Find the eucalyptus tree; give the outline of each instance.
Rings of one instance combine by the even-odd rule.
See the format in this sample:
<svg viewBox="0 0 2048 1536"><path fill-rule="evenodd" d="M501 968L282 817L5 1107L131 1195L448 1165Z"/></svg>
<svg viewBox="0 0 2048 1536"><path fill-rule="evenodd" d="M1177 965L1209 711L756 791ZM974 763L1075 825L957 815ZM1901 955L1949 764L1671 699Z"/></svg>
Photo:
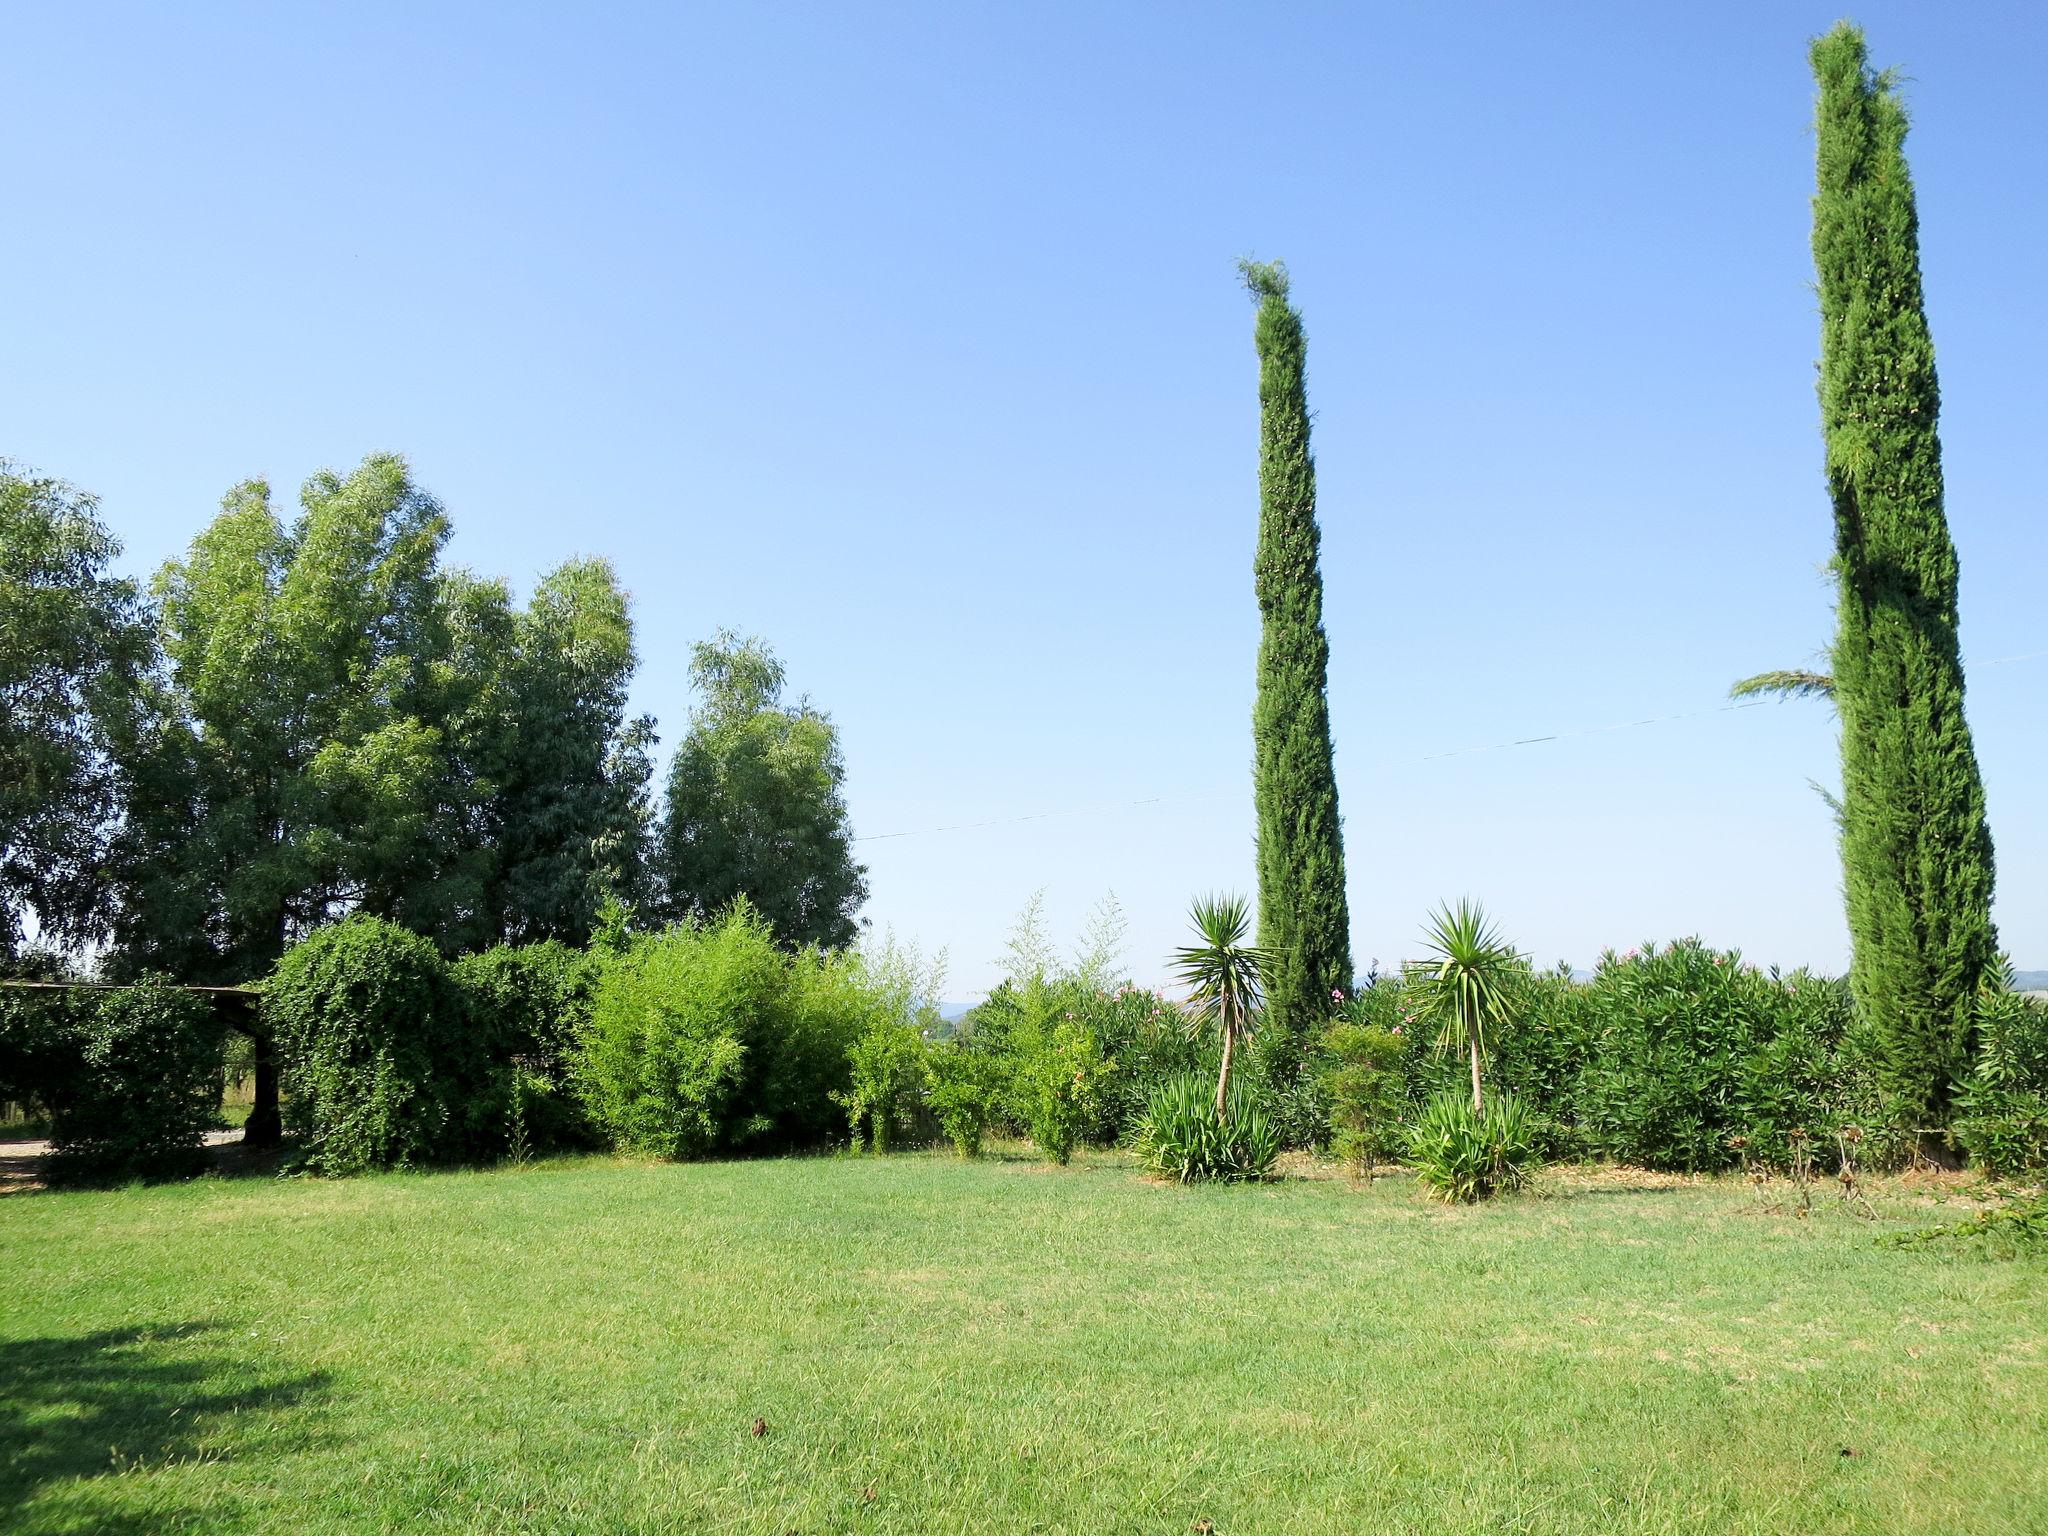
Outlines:
<svg viewBox="0 0 2048 1536"><path fill-rule="evenodd" d="M59 944L90 938L107 916L101 865L117 802L113 741L149 658L149 640L135 586L109 571L120 547L100 521L95 499L61 482L0 461L0 958L13 951L31 917L41 937Z"/></svg>
<svg viewBox="0 0 2048 1536"><path fill-rule="evenodd" d="M1254 576L1262 622L1253 723L1260 945L1271 957L1265 979L1269 1027L1284 1033L1298 1059L1301 1046L1331 1013L1335 996L1352 985L1345 865L1327 700L1328 642L1323 625L1315 476L1305 378L1305 340L1300 313L1291 303L1285 265L1246 261L1240 268L1257 307L1255 339L1260 368L1260 524Z"/></svg>
<svg viewBox="0 0 2048 1536"><path fill-rule="evenodd" d="M691 672L701 699L673 761L655 855L663 909L671 918L711 918L743 896L768 920L781 944L843 948L857 936L856 914L867 895L866 871L855 859L843 790L845 771L837 727L806 699L784 703L785 668L763 642L724 631L695 647Z"/></svg>
<svg viewBox="0 0 2048 1536"><path fill-rule="evenodd" d="M1945 517L1935 359L1924 308L1915 194L1903 150L1908 121L1892 75L1870 70L1863 33L1845 22L1814 42L1811 58L1819 88L1813 242L1822 320L1820 395L1835 530L1836 618L1831 693L1840 719L1842 852L1854 995L1885 1043L1886 1076L1901 1110L1924 1127L1941 1126L1969 1048L1973 998L1998 963L1991 909L1994 869L1983 785L1966 716L1958 624L1958 560Z"/></svg>

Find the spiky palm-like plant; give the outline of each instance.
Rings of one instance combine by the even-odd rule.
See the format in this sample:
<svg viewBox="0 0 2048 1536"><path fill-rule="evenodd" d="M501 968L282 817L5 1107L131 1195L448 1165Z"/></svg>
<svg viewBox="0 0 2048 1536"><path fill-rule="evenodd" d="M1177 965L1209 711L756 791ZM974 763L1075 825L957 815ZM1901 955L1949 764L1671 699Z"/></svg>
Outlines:
<svg viewBox="0 0 2048 1536"><path fill-rule="evenodd" d="M1192 905L1191 921L1200 942L1175 952L1177 978L1190 990L1188 1014L1191 1029L1216 1028L1220 1036L1221 1058L1215 1105L1219 1118L1226 1113L1228 1089L1236 1048L1251 1031L1264 1004L1264 976L1269 962L1266 952L1248 939L1250 924L1247 901L1240 895L1199 897Z"/></svg>
<svg viewBox="0 0 2048 1536"><path fill-rule="evenodd" d="M1424 934L1430 950L1419 989L1424 1015L1439 1025L1438 1048L1444 1052L1461 1051L1469 1054L1474 1112L1483 1113L1482 1060L1489 1044L1489 1034L1506 1024L1514 985L1526 968L1522 959L1502 937L1477 904L1461 899L1454 909L1446 905L1433 914Z"/></svg>

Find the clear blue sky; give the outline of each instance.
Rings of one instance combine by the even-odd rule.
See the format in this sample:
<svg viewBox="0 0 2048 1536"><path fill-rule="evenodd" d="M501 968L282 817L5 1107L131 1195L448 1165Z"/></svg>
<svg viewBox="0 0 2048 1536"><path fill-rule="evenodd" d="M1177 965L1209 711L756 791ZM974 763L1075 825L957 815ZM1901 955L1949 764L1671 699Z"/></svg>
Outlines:
<svg viewBox="0 0 2048 1536"><path fill-rule="evenodd" d="M763 634L843 728L855 831L865 836L1167 796L1161 804L865 842L875 923L952 953L950 996L986 987L1012 915L1038 886L1063 941L1110 887L1129 911L1134 972L1158 980L1192 892L1252 885L1248 718L1254 661L1255 369L1237 256L1284 257L1310 332L1337 746L1358 960L1408 954L1429 904L1473 893L1542 961L1691 932L1768 961L1839 968L1846 952L1829 815L1806 781L1835 777L1826 706L1776 705L1444 759L1445 751L1716 707L1736 676L1810 660L1829 638L1828 520L1813 395L1808 39L1835 4L1243 5L11 7L0 73L9 233L0 246L0 451L97 491L137 574L179 551L233 481L262 473L289 493L310 471L396 448L452 513L455 560L520 582L579 551L613 557L637 597L644 706L672 743L688 712L687 646L722 625ZM2048 646L2040 468L2048 217L2039 77L2048 7L1863 5L1875 58L1907 72L1967 653L2000 864L1999 923L2021 965L2048 965L2048 659L1980 666Z"/></svg>

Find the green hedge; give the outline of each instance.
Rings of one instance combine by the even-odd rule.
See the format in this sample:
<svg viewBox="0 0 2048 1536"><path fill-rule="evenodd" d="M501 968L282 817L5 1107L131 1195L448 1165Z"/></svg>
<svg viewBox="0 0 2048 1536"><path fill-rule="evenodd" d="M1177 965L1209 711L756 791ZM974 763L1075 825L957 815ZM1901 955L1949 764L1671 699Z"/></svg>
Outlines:
<svg viewBox="0 0 2048 1536"><path fill-rule="evenodd" d="M310 1168L329 1175L495 1155L505 1140L504 1085L482 1031L472 1026L461 990L433 943L381 919L357 916L315 932L285 955L264 990L263 1009L274 1027L282 1056L286 1122Z"/></svg>
<svg viewBox="0 0 2048 1536"><path fill-rule="evenodd" d="M50 1023L70 1040L50 1042L53 1053L71 1057L64 1080L49 1082L53 1152L45 1172L51 1183L92 1184L188 1177L206 1170L205 1132L220 1125L218 1110L223 1089L225 1030L207 1001L156 977L139 984L109 991L51 1010Z"/></svg>

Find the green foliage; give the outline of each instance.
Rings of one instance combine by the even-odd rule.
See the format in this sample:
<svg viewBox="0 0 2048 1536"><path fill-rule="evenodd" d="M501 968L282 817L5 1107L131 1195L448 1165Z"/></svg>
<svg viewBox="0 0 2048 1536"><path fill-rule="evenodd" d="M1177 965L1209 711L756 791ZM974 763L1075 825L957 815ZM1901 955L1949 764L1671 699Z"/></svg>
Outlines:
<svg viewBox="0 0 2048 1536"><path fill-rule="evenodd" d="M1000 1062L991 1054L954 1042L930 1042L922 1056L925 1101L945 1135L962 1158L978 1157L986 1134L1002 1113L1005 1084Z"/></svg>
<svg viewBox="0 0 2048 1536"><path fill-rule="evenodd" d="M570 1072L597 1128L622 1149L666 1157L698 1157L715 1152L818 1145L830 1139L848 1114L884 1139L912 1113L923 1071L913 1048L935 1021L939 970L886 943L870 954L782 949L766 918L742 900L714 923L685 922L637 941L604 961L589 1020L575 1051Z"/></svg>
<svg viewBox="0 0 2048 1536"><path fill-rule="evenodd" d="M606 900L644 900L654 724L650 717L627 718L627 692L637 664L629 599L607 561L578 558L543 577L524 611L513 608L502 584L476 584L469 625L456 627L455 688L462 698L457 770L484 815L483 907L489 933L519 942L551 938L582 945L594 935ZM459 610L459 578L444 583L450 609Z"/></svg>
<svg viewBox="0 0 2048 1536"><path fill-rule="evenodd" d="M848 1049L851 1083L833 1096L847 1112L852 1143L857 1151L865 1142L878 1154L888 1150L893 1130L913 1107L926 1080L925 1040L915 1023L885 1010L874 1010Z"/></svg>
<svg viewBox="0 0 2048 1536"><path fill-rule="evenodd" d="M1291 305L1285 265L1247 262L1240 269L1257 307L1255 341L1260 367L1260 523L1254 577L1262 623L1253 724L1260 947L1273 957L1265 980L1270 1028L1300 1053L1323 1028L1335 994L1352 987L1345 867L1327 702L1328 642L1323 626L1315 477L1305 379L1305 340L1300 313Z"/></svg>
<svg viewBox="0 0 2048 1536"><path fill-rule="evenodd" d="M287 523L261 480L235 488L217 518L154 581L164 662L118 745L125 774L124 824L112 853L121 963L161 965L191 979L240 980L268 969L289 942L347 911L398 921L455 953L508 938L586 940L605 894L638 895L652 725L624 720L625 691L635 663L626 597L603 561L574 561L543 579L526 611L517 610L505 585L439 567L449 521L397 456L374 455L346 477L324 472L305 483L299 515Z"/></svg>
<svg viewBox="0 0 2048 1536"><path fill-rule="evenodd" d="M578 1042L588 1024L600 961L595 954L551 940L523 946L500 946L455 960L449 970L463 997L469 1025L484 1050L505 1076L501 1089L510 1116L516 1116L519 1142L527 1152L589 1144L593 1134L568 1073Z"/></svg>
<svg viewBox="0 0 2048 1536"><path fill-rule="evenodd" d="M139 984L99 993L72 1013L77 1041L77 1069L52 1104L52 1155L45 1171L53 1184L92 1184L187 1177L205 1170L204 1132L219 1126L225 1030L207 1001L158 977Z"/></svg>
<svg viewBox="0 0 2048 1536"><path fill-rule="evenodd" d="M2048 1166L2048 1005L2017 992L1987 989L1979 998L1976 1013L1977 1058L1956 1099L1955 1134L1974 1163L1998 1178L2037 1174Z"/></svg>
<svg viewBox="0 0 2048 1536"><path fill-rule="evenodd" d="M1057 1007L1057 992L1043 983L1030 982L1022 989L1021 1006L1007 1046L1011 1111L1033 1141L1056 1163L1066 1165L1076 1147L1101 1123L1105 1087L1115 1076L1116 1064L1106 1053L1100 1036L1087 1016Z"/></svg>
<svg viewBox="0 0 2048 1536"><path fill-rule="evenodd" d="M1234 1085L1220 1113L1204 1078L1185 1072L1155 1086L1131 1135L1132 1148L1145 1167L1183 1183L1261 1180L1271 1177L1280 1149L1278 1131L1241 1080Z"/></svg>
<svg viewBox="0 0 2048 1536"><path fill-rule="evenodd" d="M1604 958L1586 996L1595 1029L1577 1108L1591 1143L1610 1157L1651 1168L1704 1172L1729 1167L1744 1157L1782 1167L1789 1155L1788 1133L1797 1128L1824 1151L1842 1127L1863 1121L1858 1077L1847 1051L1852 1011L1843 986L1798 974L1786 979L1743 966L1739 953L1716 951L1689 939Z"/></svg>
<svg viewBox="0 0 2048 1536"><path fill-rule="evenodd" d="M1842 850L1854 993L1885 1046L1880 1063L1886 1087L1909 1124L1926 1130L1944 1125L1954 1084L1965 1068L1975 995L1994 968L1993 859L1981 779L1966 717L1958 627L1958 561L1945 518L1934 352L1924 310L1914 190L1903 151L1908 122L1892 76L1869 70L1862 31L1844 22L1813 44L1812 61L1819 87L1813 241L1823 327L1820 392L1835 529L1837 628L1832 660L1842 753Z"/></svg>
<svg viewBox="0 0 2048 1536"><path fill-rule="evenodd" d="M1477 905L1462 899L1454 909L1445 906L1433 914L1424 936L1431 956L1419 967L1411 989L1418 1014L1437 1029L1437 1049L1468 1055L1474 1113L1483 1109L1482 1066L1491 1039L1508 1023L1510 1006L1528 972L1527 964L1502 938Z"/></svg>
<svg viewBox="0 0 2048 1536"><path fill-rule="evenodd" d="M500 1151L506 1131L504 1083L481 1032L471 1027L462 991L431 941L383 920L358 915L316 932L287 952L264 988L263 1009L283 1053L286 1120L310 1169L331 1175L452 1160Z"/></svg>
<svg viewBox="0 0 2048 1536"><path fill-rule="evenodd" d="M1324 1052L1330 1063L1323 1075L1332 1129L1331 1150L1356 1175L1370 1180L1375 1165L1393 1155L1400 1145L1399 1124L1404 1106L1403 1037L1385 1024L1339 1021L1331 1025L1324 1038Z"/></svg>
<svg viewBox="0 0 2048 1536"><path fill-rule="evenodd" d="M1521 1187L1537 1159L1532 1125L1519 1100L1511 1094L1498 1094L1481 1111L1461 1093L1451 1092L1434 1097L1417 1117L1410 1139L1409 1158L1424 1187L1438 1198L1450 1203L1472 1203Z"/></svg>
<svg viewBox="0 0 2048 1536"><path fill-rule="evenodd" d="M83 1023L92 1006L90 994L0 989L0 1104L16 1104L32 1118L46 1118L53 1107L67 1097L81 1070ZM63 967L47 952L31 952L0 966L0 979L27 981L63 980Z"/></svg>
<svg viewBox="0 0 2048 1536"><path fill-rule="evenodd" d="M1959 1222L1942 1224L1913 1232L1886 1234L1882 1240L1889 1246L1903 1248L1937 1247L1976 1252L1986 1258L2011 1259L2048 1254L2048 1191L2036 1190L2029 1192L2008 1192L1997 1205Z"/></svg>
<svg viewBox="0 0 2048 1536"><path fill-rule="evenodd" d="M273 509L268 484L255 480L230 491L220 514L154 582L166 668L125 750L129 798L115 865L121 892L121 945L130 963L154 963L190 978L239 979L268 970L288 943L362 895L380 913L404 907L397 886L424 888L457 873L446 861L462 840L435 835L438 733L422 722L437 633L434 567L449 529L437 503L413 486L402 460L377 456L345 479L326 473L307 482L301 515L289 528Z"/></svg>
<svg viewBox="0 0 2048 1536"><path fill-rule="evenodd" d="M695 649L692 677L703 698L671 767L666 818L660 833L658 864L670 916L709 919L743 896L768 920L780 943L843 948L856 937L854 914L867 896L865 869L854 860L843 792L844 765L836 726L806 700L783 704L784 667L761 642L724 633Z"/></svg>
<svg viewBox="0 0 2048 1536"><path fill-rule="evenodd" d="M1213 1105L1220 1116L1225 1110L1235 1052L1253 1030L1266 1003L1265 977L1276 962L1270 949L1249 942L1249 917L1243 897L1214 895L1196 899L1190 912L1198 943L1175 951L1175 975L1188 992L1185 1013L1190 1031L1212 1031L1218 1041L1220 1060Z"/></svg>
<svg viewBox="0 0 2048 1536"><path fill-rule="evenodd" d="M742 902L716 924L685 923L643 940L606 966L596 992L590 1024L572 1068L592 1118L614 1144L625 1150L670 1158L699 1156L746 1141L766 1130L758 1093L785 1000L788 963L763 918Z"/></svg>
<svg viewBox="0 0 2048 1536"><path fill-rule="evenodd" d="M120 547L99 521L96 500L56 480L34 476L0 460L0 957L12 952L31 912L45 942L96 937L107 915L106 891L99 869L116 800L114 744L150 654L134 584L108 574Z"/></svg>

